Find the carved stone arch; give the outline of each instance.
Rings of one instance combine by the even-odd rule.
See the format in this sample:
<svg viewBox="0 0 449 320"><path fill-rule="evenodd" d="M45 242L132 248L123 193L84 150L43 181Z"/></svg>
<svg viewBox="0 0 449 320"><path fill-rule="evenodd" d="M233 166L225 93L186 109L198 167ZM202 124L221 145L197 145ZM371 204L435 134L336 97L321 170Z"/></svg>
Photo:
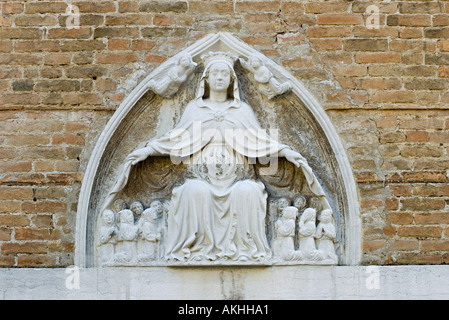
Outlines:
<svg viewBox="0 0 449 320"><path fill-rule="evenodd" d="M156 78L168 63L172 63L183 54L187 53L197 62L204 53L211 51L229 51L241 58L247 59L255 54L263 58L265 64L277 78L291 82L292 88L290 93L269 100L256 92L254 84L243 72L241 67L236 69L242 87L247 88L242 93L242 99L252 105L263 127L270 127L271 121L276 117L282 125L280 139L287 142L305 156L321 183L337 220L339 248L339 265L356 265L360 262L361 248L361 230L357 190L350 164L347 158L346 153L332 124L324 111L308 90L286 70L261 54L229 33L215 33L205 37L162 64L137 85L125 99L109 121L98 139L87 166L79 197L76 223L75 264L80 267L95 267L95 242L94 235L101 205L120 170L120 165L124 160L124 156L153 137L160 135L173 127L182 112L182 101L188 101L193 98L197 81L187 81L176 95L177 106L173 109L173 99L164 98L148 90L149 83Z"/></svg>

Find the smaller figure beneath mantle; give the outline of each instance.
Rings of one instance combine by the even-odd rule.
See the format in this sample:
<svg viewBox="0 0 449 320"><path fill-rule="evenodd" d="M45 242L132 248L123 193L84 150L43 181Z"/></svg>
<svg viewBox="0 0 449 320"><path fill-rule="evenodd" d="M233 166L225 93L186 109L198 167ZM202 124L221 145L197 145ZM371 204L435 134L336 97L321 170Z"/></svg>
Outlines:
<svg viewBox="0 0 449 320"><path fill-rule="evenodd" d="M162 72L163 76L161 79L151 80L148 84L148 88L157 94L163 97L168 98L178 92L180 86L186 81L189 76L193 71L197 65L197 63L193 62L192 58L187 52L178 58L177 63L173 66L166 72Z"/></svg>
<svg viewBox="0 0 449 320"><path fill-rule="evenodd" d="M136 241L138 234L138 227L134 223L134 215L132 211L128 209L123 209L125 210L120 211L119 220L120 218L119 237L119 243L121 243L121 250L115 254L114 259L115 264L125 264L134 263L136 259L137 254Z"/></svg>
<svg viewBox="0 0 449 320"><path fill-rule="evenodd" d="M259 83L259 91L270 99L274 98L276 96L283 94L292 89L291 83L287 81L288 82L281 83L275 78L270 70L266 67L261 59L256 55L252 55L246 63L243 59L239 59L243 67L247 70L253 73L255 81Z"/></svg>
<svg viewBox="0 0 449 320"><path fill-rule="evenodd" d="M309 260L313 261L322 260L317 249L316 251L315 241L314 237L315 237L316 226L315 222L316 218L316 210L313 208L307 208L303 213L300 218L299 225L299 242L300 260Z"/></svg>
<svg viewBox="0 0 449 320"><path fill-rule="evenodd" d="M100 229L100 249L99 247L100 263L105 264L109 263L114 255L116 240L115 236L118 230L115 225L115 213L111 210L108 209L103 212L102 217L102 225Z"/></svg>
<svg viewBox="0 0 449 320"><path fill-rule="evenodd" d="M334 243L336 236L336 230L335 226L333 222L333 212L329 209L324 209L320 214L318 218L319 222L316 229L315 237L317 240L317 248L320 253L321 257L325 260L330 260L335 263L338 263L338 258L336 254L335 249Z"/></svg>
<svg viewBox="0 0 449 320"><path fill-rule="evenodd" d="M295 251L294 248L295 224L297 213L298 215L298 209L293 206L287 206L283 208L282 215L276 222L275 225L277 233L278 242L278 253L282 259L287 261L298 260L299 252Z"/></svg>
<svg viewBox="0 0 449 320"><path fill-rule="evenodd" d="M162 205L160 201L153 201L148 209L147 209L142 213L142 217L139 221L139 232L142 237L142 243L141 252L138 256L138 260L143 262L156 260L157 256L159 243L161 237L161 233L158 227L157 219L158 215L162 213Z"/></svg>

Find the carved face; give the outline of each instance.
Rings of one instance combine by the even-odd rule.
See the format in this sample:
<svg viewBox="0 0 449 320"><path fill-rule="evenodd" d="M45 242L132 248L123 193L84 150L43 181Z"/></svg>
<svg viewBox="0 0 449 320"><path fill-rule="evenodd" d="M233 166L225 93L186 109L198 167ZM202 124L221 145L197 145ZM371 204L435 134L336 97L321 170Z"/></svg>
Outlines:
<svg viewBox="0 0 449 320"><path fill-rule="evenodd" d="M159 201L153 201L151 204L151 208L155 208L154 209L156 213L161 213L163 208L162 205L163 204Z"/></svg>
<svg viewBox="0 0 449 320"><path fill-rule="evenodd" d="M261 60L257 57L252 56L249 60L250 66L254 68L257 68L261 66L262 65Z"/></svg>
<svg viewBox="0 0 449 320"><path fill-rule="evenodd" d="M111 210L105 210L103 213L103 222L107 225L112 225L114 223L115 217L114 212Z"/></svg>
<svg viewBox="0 0 449 320"><path fill-rule="evenodd" d="M137 201L133 202L132 201L130 208L135 215L141 215L141 214L143 211L143 207L141 203Z"/></svg>
<svg viewBox="0 0 449 320"><path fill-rule="evenodd" d="M332 219L332 211L330 210L323 210L320 215L319 219L321 222L325 222L326 223L331 221Z"/></svg>
<svg viewBox="0 0 449 320"><path fill-rule="evenodd" d="M208 80L209 86L211 91L222 92L227 91L231 81L231 76L230 71L228 65L223 62L216 62L210 67Z"/></svg>
<svg viewBox="0 0 449 320"><path fill-rule="evenodd" d="M179 65L185 68L189 67L191 65L190 58L187 56L182 56L179 60Z"/></svg>

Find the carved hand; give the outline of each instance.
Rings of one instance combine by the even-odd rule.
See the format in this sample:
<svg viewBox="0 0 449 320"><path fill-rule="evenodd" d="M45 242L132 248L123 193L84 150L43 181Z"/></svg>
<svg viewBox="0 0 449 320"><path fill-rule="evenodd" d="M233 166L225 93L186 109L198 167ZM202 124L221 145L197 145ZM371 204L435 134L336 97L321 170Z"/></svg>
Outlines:
<svg viewBox="0 0 449 320"><path fill-rule="evenodd" d="M308 166L307 160L299 153L293 150L289 149L283 149L280 154L280 155L285 157L288 161L292 163L296 166L298 167L303 166Z"/></svg>
<svg viewBox="0 0 449 320"><path fill-rule="evenodd" d="M134 165L139 162L145 160L148 156L152 154L153 150L153 148L151 147L145 147L143 148L137 149L127 156L126 161L131 161L131 164Z"/></svg>

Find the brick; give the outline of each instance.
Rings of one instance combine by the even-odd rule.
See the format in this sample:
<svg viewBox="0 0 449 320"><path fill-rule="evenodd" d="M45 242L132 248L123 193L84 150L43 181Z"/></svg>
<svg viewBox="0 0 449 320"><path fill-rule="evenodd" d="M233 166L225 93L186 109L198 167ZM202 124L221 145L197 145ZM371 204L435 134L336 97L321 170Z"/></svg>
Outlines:
<svg viewBox="0 0 449 320"><path fill-rule="evenodd" d="M14 256L0 256L0 267L10 267L14 266L15 262L15 260Z"/></svg>
<svg viewBox="0 0 449 320"><path fill-rule="evenodd" d="M43 33L41 29L35 28L21 28L15 27L17 28L12 28L2 27L0 30L0 39L41 39L43 35Z"/></svg>
<svg viewBox="0 0 449 320"><path fill-rule="evenodd" d="M56 16L48 15L23 15L19 16L16 16L14 21L16 26L23 26L27 27L34 26L53 26L58 25L58 20Z"/></svg>
<svg viewBox="0 0 449 320"><path fill-rule="evenodd" d="M442 66L438 68L438 77L443 78L449 78L449 66Z"/></svg>
<svg viewBox="0 0 449 320"><path fill-rule="evenodd" d="M151 50L156 44L156 42L155 41L143 40L133 40L131 44L131 49L134 50Z"/></svg>
<svg viewBox="0 0 449 320"><path fill-rule="evenodd" d="M238 12L272 12L276 13L279 12L280 8L281 5L279 0L265 1L259 1L256 6L255 6L253 1L246 1L242 0L244 1L237 1L235 4L235 11ZM226 8L226 12L230 12L229 11L230 8Z"/></svg>
<svg viewBox="0 0 449 320"><path fill-rule="evenodd" d="M314 48L318 51L324 51L341 50L342 48L342 41L339 39L311 39ZM303 37L305 36L301 34Z"/></svg>
<svg viewBox="0 0 449 320"><path fill-rule="evenodd" d="M425 131L410 131L406 132L406 141L409 142L425 142L429 141L429 133Z"/></svg>
<svg viewBox="0 0 449 320"><path fill-rule="evenodd" d="M100 55L99 55L97 59L97 62L101 64L109 64L124 63L128 63L135 62L138 60L138 56L136 54L132 53L104 53Z"/></svg>
<svg viewBox="0 0 449 320"><path fill-rule="evenodd" d="M412 213L404 212L388 212L386 215L386 221L396 225L409 225L413 223L413 215Z"/></svg>
<svg viewBox="0 0 449 320"><path fill-rule="evenodd" d="M41 213L65 213L67 210L67 205L65 202L57 201L35 201L31 202L23 202L22 205L22 209L24 213L32 214Z"/></svg>
<svg viewBox="0 0 449 320"><path fill-rule="evenodd" d="M401 150L401 155L404 157L439 157L443 155L443 151L440 147L426 146L412 146L408 147L403 147Z"/></svg>
<svg viewBox="0 0 449 320"><path fill-rule="evenodd" d="M0 241L10 241L11 239L11 237L12 229L8 228L0 228ZM1 262L0 264L1 266Z"/></svg>
<svg viewBox="0 0 449 320"><path fill-rule="evenodd" d="M435 76L437 72L437 68L434 66L426 66L422 65L420 66L408 66L404 68L403 73L404 76L410 76L429 77L435 77Z"/></svg>
<svg viewBox="0 0 449 320"><path fill-rule="evenodd" d="M81 27L77 29L75 28L71 29L65 28L57 28L49 29L47 35L49 39L87 39L91 37L92 36L92 32L91 28L87 27Z"/></svg>
<svg viewBox="0 0 449 320"><path fill-rule="evenodd" d="M13 93L11 94L5 94L1 96L0 97L0 104L21 105L34 105L38 104L40 99L39 95L30 93Z"/></svg>
<svg viewBox="0 0 449 320"><path fill-rule="evenodd" d="M188 8L187 1L145 1L147 2L142 2L139 7L140 12L174 12L178 13L187 12Z"/></svg>
<svg viewBox="0 0 449 320"><path fill-rule="evenodd" d="M343 41L344 49L344 50L351 51L384 51L388 50L388 40L368 39L349 39Z"/></svg>
<svg viewBox="0 0 449 320"><path fill-rule="evenodd" d="M154 63L161 63L167 60L167 57L156 55L149 53L146 55L145 56L144 60L145 62Z"/></svg>
<svg viewBox="0 0 449 320"><path fill-rule="evenodd" d="M415 78L413 79L405 82L405 88L411 90L443 90L447 88L448 86L448 82L447 80L439 79L429 79L425 78L423 79Z"/></svg>
<svg viewBox="0 0 449 320"><path fill-rule="evenodd" d="M437 46L441 51L445 52L449 52L449 40L440 40L437 42Z"/></svg>
<svg viewBox="0 0 449 320"><path fill-rule="evenodd" d="M80 82L76 80L43 80L38 82L37 82L34 89L38 92L47 91L76 91L80 90Z"/></svg>
<svg viewBox="0 0 449 320"><path fill-rule="evenodd" d="M319 15L317 21L318 25L358 25L363 23L362 17L360 14L342 13L325 13Z"/></svg>
<svg viewBox="0 0 449 320"><path fill-rule="evenodd" d="M11 213L5 214L0 214L0 226L16 227L21 226L28 226L30 222L29 218L23 215L17 214L12 214L12 211ZM1 210L0 208L0 212L3 211L7 211L5 210Z"/></svg>
<svg viewBox="0 0 449 320"><path fill-rule="evenodd" d="M449 65L449 53L447 53L443 52L438 55L430 54L426 54L425 57L425 64L428 65Z"/></svg>
<svg viewBox="0 0 449 320"><path fill-rule="evenodd" d="M322 3L306 3L305 6L305 12L310 13L320 14L321 13L330 13L328 12L336 13L338 12L345 13L348 9L349 4L344 2L324 2ZM291 12L294 13L296 12Z"/></svg>
<svg viewBox="0 0 449 320"><path fill-rule="evenodd" d="M411 172L405 171L403 172L398 172L388 175L386 180L390 183L399 183L397 182L403 183L407 182L408 183L441 183L446 182L446 171L427 171Z"/></svg>
<svg viewBox="0 0 449 320"><path fill-rule="evenodd" d="M389 189L391 190L391 194L394 196L400 197L401 196L411 196L412 194L412 190L410 186L404 185L389 185Z"/></svg>
<svg viewBox="0 0 449 320"><path fill-rule="evenodd" d="M67 4L66 2L54 1L49 1L47 2L26 3L25 6L25 10L24 12L28 14L33 14L40 13L38 14L53 13L65 13L67 8Z"/></svg>
<svg viewBox="0 0 449 320"><path fill-rule="evenodd" d="M33 82L29 81L13 81L11 85L13 91L29 91L33 90L34 85Z"/></svg>
<svg viewBox="0 0 449 320"><path fill-rule="evenodd" d="M381 239L379 240L367 240L363 241L363 251L365 252L369 252L373 251L378 250L384 247L386 243L386 240Z"/></svg>
<svg viewBox="0 0 449 320"><path fill-rule="evenodd" d="M449 222L449 213L447 212L439 212L435 213L429 212L431 213L415 213L414 218L415 224L423 225L438 224L436 225L443 224L448 224Z"/></svg>
<svg viewBox="0 0 449 320"><path fill-rule="evenodd" d="M31 219L32 225L37 228L52 228L53 226L53 215L49 214L38 214L31 217Z"/></svg>
<svg viewBox="0 0 449 320"><path fill-rule="evenodd" d="M103 67L99 66L78 66L76 67L72 67L65 70L65 73L68 78L95 78L103 76L107 74L107 69Z"/></svg>
<svg viewBox="0 0 449 320"><path fill-rule="evenodd" d="M108 49L111 50L126 50L130 49L130 41L127 39L109 39L108 42Z"/></svg>
<svg viewBox="0 0 449 320"><path fill-rule="evenodd" d="M424 30L424 35L426 38L430 38L445 39L449 38L449 28L428 28Z"/></svg>
<svg viewBox="0 0 449 320"><path fill-rule="evenodd" d="M353 31L353 33L354 37L371 38L384 38L388 37L393 38L397 38L399 34L399 30L397 30L393 28L380 26L378 29L369 29L365 27L367 26L354 26Z"/></svg>
<svg viewBox="0 0 449 320"><path fill-rule="evenodd" d="M442 228L438 226L400 226L402 227L398 227L398 235L402 237L418 237L423 238L427 237L434 238L440 238L442 233Z"/></svg>
<svg viewBox="0 0 449 320"><path fill-rule="evenodd" d="M105 25L108 26L119 26L140 25L148 25L152 23L156 24L153 19L153 15L149 14L126 14L128 15L112 16L107 16L105 21Z"/></svg>
<svg viewBox="0 0 449 320"><path fill-rule="evenodd" d="M421 13L432 14L436 13L443 12L443 5L442 3L434 2L401 2L399 3L398 4L398 8L400 13Z"/></svg>
<svg viewBox="0 0 449 320"><path fill-rule="evenodd" d="M57 240L59 239L61 235L59 230L54 229L40 228L15 228L15 239L18 240Z"/></svg>
<svg viewBox="0 0 449 320"><path fill-rule="evenodd" d="M396 90L389 91L385 90L386 91L374 92L374 93L370 95L370 100L371 102L382 103L411 103L416 101L414 94L408 91Z"/></svg>
<svg viewBox="0 0 449 320"><path fill-rule="evenodd" d="M136 27L99 27L94 30L94 38L138 38L139 36L139 29Z"/></svg>
<svg viewBox="0 0 449 320"><path fill-rule="evenodd" d="M2 13L5 14L17 14L22 13L24 8L24 4L22 3L3 3L2 8Z"/></svg>
<svg viewBox="0 0 449 320"><path fill-rule="evenodd" d="M0 200L32 200L33 198L33 192L32 188L26 187L21 188L13 187L1 187L0 190Z"/></svg>
<svg viewBox="0 0 449 320"><path fill-rule="evenodd" d="M122 1L118 3L118 12L122 13L126 13L131 12L135 13L140 11L140 8L139 3L138 3L131 1Z"/></svg>
<svg viewBox="0 0 449 320"><path fill-rule="evenodd" d="M113 1L79 1L77 2L73 2L73 5L77 6L79 9L80 13L107 13L114 12L116 11L116 7Z"/></svg>
<svg viewBox="0 0 449 320"><path fill-rule="evenodd" d="M348 37L352 35L352 31L350 27L343 27L337 26L333 27L311 26L311 27L307 29L307 36L312 38L335 37Z"/></svg>
<svg viewBox="0 0 449 320"><path fill-rule="evenodd" d="M410 210L411 211L435 210L440 210L444 209L445 205L445 200L441 198L412 198L408 199L401 199L401 206L402 204L401 210L406 211Z"/></svg>
<svg viewBox="0 0 449 320"><path fill-rule="evenodd" d="M387 17L386 24L389 26L399 26L418 27L422 27L431 26L432 23L430 15L418 15L414 14L412 15L404 14L400 14L398 15L388 15Z"/></svg>
<svg viewBox="0 0 449 320"><path fill-rule="evenodd" d="M17 266L20 267L54 267L57 265L56 262L56 257L54 257L46 255L38 254L40 255L27 255L19 256L17 259Z"/></svg>
<svg viewBox="0 0 449 320"><path fill-rule="evenodd" d="M14 162L2 162L4 161L0 162L0 173L7 172L30 172L32 168L32 166L31 162L26 161Z"/></svg>
<svg viewBox="0 0 449 320"><path fill-rule="evenodd" d="M414 251L419 250L419 244L418 240L392 240L389 244L389 249L393 251Z"/></svg>
<svg viewBox="0 0 449 320"><path fill-rule="evenodd" d="M423 240L421 243L421 251L423 252L442 251L449 251L449 240Z"/></svg>
<svg viewBox="0 0 449 320"><path fill-rule="evenodd" d="M358 53L355 55L355 59L356 63L400 63L401 61L401 54L398 52L367 52L365 53Z"/></svg>

